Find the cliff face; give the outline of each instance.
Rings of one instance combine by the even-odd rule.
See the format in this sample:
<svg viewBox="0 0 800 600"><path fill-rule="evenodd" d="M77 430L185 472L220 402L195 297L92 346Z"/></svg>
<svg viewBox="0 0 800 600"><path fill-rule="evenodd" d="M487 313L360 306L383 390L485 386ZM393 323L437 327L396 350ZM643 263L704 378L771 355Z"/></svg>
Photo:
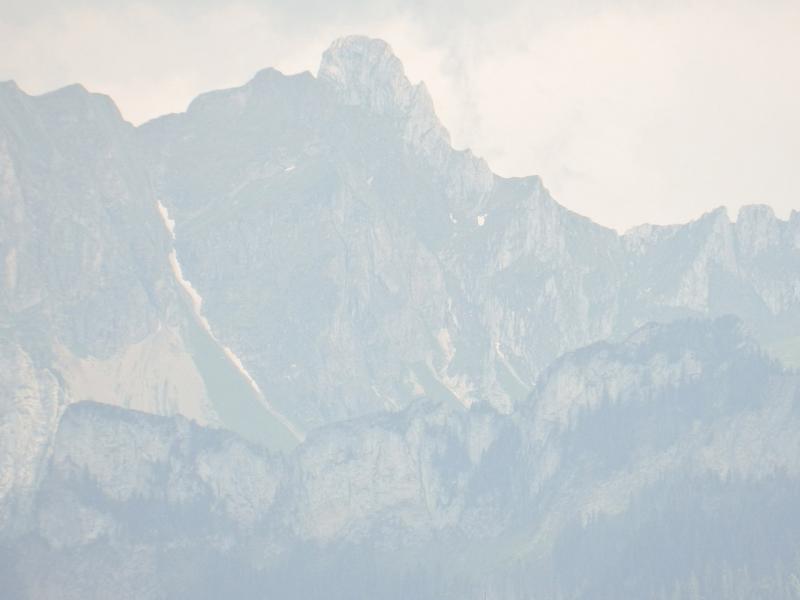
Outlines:
<svg viewBox="0 0 800 600"><path fill-rule="evenodd" d="M461 405L485 402L506 413L531 390L542 370L561 353L606 338L619 339L647 321L733 313L745 320L761 341L792 362L800 333L800 213L782 222L767 207L746 207L733 223L722 208L684 226L643 226L620 236L558 206L536 177L508 180L493 175L483 160L453 149L423 85L411 85L388 45L378 40L345 37L325 52L317 77L264 70L243 87L204 94L184 114L167 116L135 129L122 120L110 100L75 86L34 98L5 83L2 92L0 163L2 187L2 325L12 339L60 374L68 398L107 402L159 414L182 414L203 423L218 423L278 448L290 447L316 426L382 409L396 410L423 396ZM255 420L270 435L260 436L245 425Z"/></svg>
<svg viewBox="0 0 800 600"><path fill-rule="evenodd" d="M213 597L223 589L251 597L300 594L306 597L347 597L370 590L383 597L408 588L423 597L527 597L535 593L594 599L623 592L644 598L696 585L706 594L722 595L728 586L768 586L773 597L789 597L788 577L797 569L799 523L792 513L800 491L800 380L763 355L732 319L645 327L619 344L599 343L564 356L545 372L539 385L512 416L476 407L468 411L420 401L403 411L361 418L319 429L290 455L271 454L226 432L204 429L179 418L156 417L91 403L73 404L62 417L52 455L36 499L32 528L12 542L15 554L2 576L25 589L62 590L66 597L101 597L114 588L129 590L131 597ZM77 564L97 569L74 578ZM671 546L677 538L686 545L682 554ZM743 536L752 536L752 546L742 545Z"/></svg>
<svg viewBox="0 0 800 600"><path fill-rule="evenodd" d="M49 349L54 338L76 355L105 358L156 329L165 302L162 289L170 276L163 259L168 239L150 205L153 198L146 174L132 148L133 128L123 121L109 98L89 93L78 85L33 98L6 83L0 94L0 163L2 203L3 284L2 291L3 325L24 328L22 333Z"/></svg>
<svg viewBox="0 0 800 600"><path fill-rule="evenodd" d="M12 536L29 525L31 505L40 481L43 465L48 457L63 403L63 394L56 379L51 372L37 367L27 353L16 344L5 342L0 345L0 450L0 539L6 536Z"/></svg>
<svg viewBox="0 0 800 600"><path fill-rule="evenodd" d="M155 120L138 131L149 158L157 192L176 220L176 246L186 273L203 298L208 317L221 340L239 354L246 368L280 411L302 430L379 409L396 409L423 395L465 405L485 400L505 413L531 389L541 371L562 352L609 337L618 339L648 321L734 313L748 321L768 343L791 338L800 332L799 215L782 222L765 208L747 207L734 224L721 209L684 226L639 228L621 236L559 206L536 177L506 180L493 175L483 160L452 148L423 85L412 86L385 42L346 37L326 51L316 78L307 73L288 77L273 70L263 71L242 88L209 93L195 100L186 113Z"/></svg>
<svg viewBox="0 0 800 600"><path fill-rule="evenodd" d="M336 41L324 55L317 76L264 70L242 87L203 94L185 111L135 128L124 122L110 100L74 86L32 98L9 83L0 84L0 522L2 578L21 595L168 597L274 593L364 595L617 597L623 580L629 597L705 594L728 597L767 586L773 597L790 596L797 574L796 521L789 508L797 499L797 377L782 369L800 361L800 212L780 221L767 206L745 207L733 222L722 208L682 226L639 226L621 236L557 205L538 178L503 179L468 151L454 151L423 84L412 85L385 42L356 37ZM673 529L688 548L671 548ZM655 568L659 551L675 561ZM783 362L771 363L755 343Z"/></svg>

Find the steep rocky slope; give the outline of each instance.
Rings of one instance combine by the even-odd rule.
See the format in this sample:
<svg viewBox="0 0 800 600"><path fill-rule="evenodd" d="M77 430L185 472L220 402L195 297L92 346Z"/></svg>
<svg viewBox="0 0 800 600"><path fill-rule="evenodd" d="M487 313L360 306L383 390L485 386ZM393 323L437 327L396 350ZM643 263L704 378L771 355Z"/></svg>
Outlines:
<svg viewBox="0 0 800 600"><path fill-rule="evenodd" d="M135 129L123 121L110 100L74 86L33 98L7 82L1 89L0 154L2 209L2 325L12 339L60 373L70 398L100 400L160 414L180 413L205 423L218 423L279 447L289 447L315 426L383 409L397 410L423 395L465 406L481 400L506 413L532 389L540 372L560 353L597 340L622 337L643 323L692 316L739 315L778 355L794 361L800 329L800 212L781 222L765 207L747 207L733 223L722 208L684 226L644 226L620 236L558 206L538 178L504 179L493 175L483 160L453 148L423 84L412 85L386 43L355 36L335 42L324 55L318 74L287 76L268 68L243 87L202 94L183 114L167 116Z"/></svg>
<svg viewBox="0 0 800 600"><path fill-rule="evenodd" d="M70 406L60 423L52 458L36 500L34 526L5 546L10 556L2 575L6 584L47 594L58 588L63 597L101 597L117 588L134 597L216 597L223 591L244 597L351 597L371 593L378 597L532 597L598 598L603 597L689 597L692 586L708 597L722 597L731 585L745 598L759 589L770 598L792 597L791 581L798 573L800 525L792 509L800 498L800 379L763 355L733 319L644 327L620 344L597 344L559 358L516 414L504 416L477 406L467 412L438 403L418 402L402 412L366 417L319 429L290 455L272 455L225 432L202 429L179 418L166 419L89 403Z"/></svg>
<svg viewBox="0 0 800 600"><path fill-rule="evenodd" d="M0 339L10 354L22 353L27 361L53 378L59 390L59 410L72 401L94 400L165 415L182 414L204 424L217 423L280 447L292 436L263 407L232 354L220 345L197 310L189 283L181 278L180 264L175 261L170 232L159 207L131 125L123 120L110 99L74 85L42 96L28 96L11 83L3 83L0 92ZM45 424L33 420L10 435L25 437L26 427L39 428ZM23 373L14 373L20 386L36 387L36 379L22 380ZM0 390L9 403L16 393L11 383ZM19 419L34 418L31 412Z"/></svg>
<svg viewBox="0 0 800 600"><path fill-rule="evenodd" d="M0 84L0 523L2 588L18 596L212 597L239 595L495 597L736 597L790 597L800 586L797 552L798 377L783 368L800 358L800 212L781 221L765 206L744 207L734 221L720 208L684 225L638 227L621 236L559 206L537 177L504 179L468 151L454 151L423 84L411 85L388 44L354 36L337 41L325 52L317 76L264 70L242 87L203 94L182 114L166 116L134 129L108 99L75 86L31 97L9 82ZM730 314L741 320L691 321ZM756 343L784 362L774 363Z"/></svg>
<svg viewBox="0 0 800 600"><path fill-rule="evenodd" d="M541 370L561 353L593 341L623 336L647 321L734 313L744 318L767 343L800 335L800 212L781 222L767 207L745 207L734 224L722 208L684 226L638 228L621 236L557 205L538 178L505 179L493 175L484 161L452 148L423 84L411 85L389 47L381 41L355 37L337 41L324 55L316 78L307 72L289 77L268 68L243 87L200 95L185 113L160 118L139 128L159 196L176 219L176 244L186 272L202 296L211 323L224 343L234 348L265 393L301 430L375 410L400 408L422 395L466 405L486 400L505 413L532 388Z"/></svg>
<svg viewBox="0 0 800 600"><path fill-rule="evenodd" d="M176 328L176 290L166 261L168 237L157 216L148 176L133 148L133 127L123 121L111 100L74 85L42 96L30 97L7 83L0 93L0 174L1 186L0 252L3 256L0 321L5 337L26 348L39 364L57 367L75 399L111 401L145 410L160 402L199 419L205 416L201 406L203 391L193 380L198 374L170 348L178 342L167 327ZM150 384L146 390L136 390L130 372L138 367L139 386ZM158 371L154 361L162 361L172 372ZM105 378L94 371L109 372ZM160 354L156 360L146 354Z"/></svg>

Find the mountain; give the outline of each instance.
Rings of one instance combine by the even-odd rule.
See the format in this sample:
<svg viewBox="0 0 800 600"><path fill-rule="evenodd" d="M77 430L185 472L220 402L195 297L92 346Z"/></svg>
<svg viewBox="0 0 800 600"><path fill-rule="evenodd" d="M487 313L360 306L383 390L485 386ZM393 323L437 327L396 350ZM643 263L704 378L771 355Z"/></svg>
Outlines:
<svg viewBox="0 0 800 600"><path fill-rule="evenodd" d="M642 227L621 236L557 205L538 178L506 179L493 175L484 161L452 148L423 84L411 85L385 42L355 37L336 41L324 55L317 75L286 76L268 68L242 87L197 97L186 113L159 118L139 128L157 194L176 221L176 247L186 274L202 295L204 310L221 340L235 350L272 403L301 430L380 409L399 409L422 395L464 405L483 400L506 412L533 387L540 372L561 353L604 338L620 338L648 321L735 313L751 323L768 344L787 340L796 346L800 329L800 212L781 222L767 207L745 207L734 224L722 208L680 227Z"/></svg>
<svg viewBox="0 0 800 600"><path fill-rule="evenodd" d="M553 364L515 414L505 415L476 406L467 411L428 401L417 401L403 411L359 418L317 429L292 454L273 454L223 431L202 428L179 417L160 417L87 402L70 405L60 422L52 456L36 499L33 525L7 548L1 576L6 589L18 589L21 596L168 598L259 597L553 597L576 598L663 597L746 597L793 598L800 565L800 525L794 513L800 497L800 378L764 355L733 318L645 326L619 344L599 343L566 355Z"/></svg>
<svg viewBox="0 0 800 600"><path fill-rule="evenodd" d="M0 178L2 185L2 290L0 294L0 332L9 352L21 351L56 377L66 402L92 399L161 414L183 414L202 423L222 424L258 438L258 434L228 415L238 402L253 423L269 418L237 366L194 313L192 287L178 276L181 268L171 253L172 239L164 223L132 126L123 121L111 100L74 85L39 97L28 96L10 83L0 89Z"/></svg>
<svg viewBox="0 0 800 600"><path fill-rule="evenodd" d="M34 98L5 83L2 96L3 234L3 325L11 337L52 355L45 361L61 374L74 400L93 399L161 414L183 414L204 423L219 423L259 440L248 424L257 420L279 447L289 447L315 426L380 410L397 410L423 395L466 406L481 400L506 413L531 390L542 370L561 353L604 338L619 339L644 323L693 316L740 315L764 342L794 361L800 333L800 212L781 222L767 207L745 207L733 223L722 208L684 226L643 226L621 236L559 206L536 177L504 180L468 151L454 151L423 84L412 85L386 43L353 36L335 42L323 57L318 73L287 76L268 68L242 87L203 94L183 114L165 116L135 129L123 121L110 100L75 86Z"/></svg>
<svg viewBox="0 0 800 600"><path fill-rule="evenodd" d="M538 177L499 178L480 157L453 148L424 84L412 85L386 42L348 36L326 50L316 76L264 69L242 87L202 94L183 113L164 116L136 128L124 121L110 99L75 86L32 97L10 82L0 84L0 567L0 579L12 597L196 597L286 595L302 596L529 597L790 597L800 588L796 518L798 386L794 367L800 367L800 211L781 221L766 205L744 207L733 221L722 207L684 225L639 227L620 235L558 205Z"/></svg>

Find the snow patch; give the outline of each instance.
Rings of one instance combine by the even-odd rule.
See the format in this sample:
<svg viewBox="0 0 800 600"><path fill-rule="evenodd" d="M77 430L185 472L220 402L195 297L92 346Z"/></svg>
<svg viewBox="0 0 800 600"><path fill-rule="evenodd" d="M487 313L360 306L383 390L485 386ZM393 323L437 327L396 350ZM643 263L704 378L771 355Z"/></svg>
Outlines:
<svg viewBox="0 0 800 600"><path fill-rule="evenodd" d="M168 209L158 200L157 205L160 217L166 228L170 234L173 240L175 239L175 221L169 217Z"/></svg>
<svg viewBox="0 0 800 600"><path fill-rule="evenodd" d="M496 354L512 376L524 387L528 387L528 385L519 375L502 350L500 341L499 340L494 343Z"/></svg>
<svg viewBox="0 0 800 600"><path fill-rule="evenodd" d="M169 260L172 270L174 276L178 282L190 298L194 315L208 334L215 338L208 321L202 313L202 307L203 299L190 282L184 277L182 268L177 258L176 250L173 248L170 253Z"/></svg>
<svg viewBox="0 0 800 600"><path fill-rule="evenodd" d="M413 371L409 371L409 372L405 380L406 384L410 386L412 395L415 397L422 397L425 393L425 389L420 383L416 375Z"/></svg>
<svg viewBox="0 0 800 600"><path fill-rule="evenodd" d="M448 364L451 362L455 354L455 350L448 330L442 327L437 333L436 337L440 347L444 353Z"/></svg>
<svg viewBox="0 0 800 600"><path fill-rule="evenodd" d="M465 374L453 377L445 373L440 373L439 380L456 398L465 408L469 409L475 400L471 397L474 387Z"/></svg>
<svg viewBox="0 0 800 600"><path fill-rule="evenodd" d="M285 172L289 172L293 171L296 167L295 165L290 165L284 169Z"/></svg>
<svg viewBox="0 0 800 600"><path fill-rule="evenodd" d="M256 393L266 410L286 427L297 440L302 442L305 436L303 432L299 431L289 419L275 409L266 399L260 388L254 379L245 368L240 358L228 347L222 344L213 331L209 322L202 312L203 299L184 274L174 247L169 254L169 260L174 277L190 298L194 315L199 323L207 333L222 349L227 358L237 369ZM159 213L162 217L163 222L174 239L174 220L170 219L168 211L164 205L158 202Z"/></svg>
<svg viewBox="0 0 800 600"><path fill-rule="evenodd" d="M459 321L457 316L453 310L453 305L452 298L447 298L447 311L449 316L452 321L453 325L457 328L459 328Z"/></svg>
<svg viewBox="0 0 800 600"><path fill-rule="evenodd" d="M220 344L226 357L234 364L243 376L247 379L251 386L260 396L262 393L258 385L252 377L246 370L240 358L227 346Z"/></svg>

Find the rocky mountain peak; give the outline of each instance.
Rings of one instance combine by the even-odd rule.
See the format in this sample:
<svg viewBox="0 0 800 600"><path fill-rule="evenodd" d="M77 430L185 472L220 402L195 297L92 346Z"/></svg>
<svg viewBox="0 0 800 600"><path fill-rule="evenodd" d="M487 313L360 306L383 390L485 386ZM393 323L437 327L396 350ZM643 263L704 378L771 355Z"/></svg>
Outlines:
<svg viewBox="0 0 800 600"><path fill-rule="evenodd" d="M390 46L385 41L359 36L350 36L334 41L323 55L318 72L318 78L332 84L347 104L367 106L379 115L398 111L405 112L414 101L415 89L406 76L402 63L394 54Z"/></svg>
<svg viewBox="0 0 800 600"><path fill-rule="evenodd" d="M402 63L385 41L361 36L348 36L337 40L324 52L318 72L318 79L331 87L342 104L365 108L373 114L396 119L404 141L418 153L427 157L430 165L451 180L450 190L460 190L455 194L470 198L467 204L471 206L475 198L485 195L493 184L493 176L485 161L474 156L469 150L458 152L453 150L449 133L437 117L432 99L424 83L412 84L407 77Z"/></svg>
<svg viewBox="0 0 800 600"><path fill-rule="evenodd" d="M776 216L772 208L765 205L748 205L740 208L735 225L738 233L740 245L747 251L751 253L759 253L770 247L780 243L781 233L781 222Z"/></svg>

